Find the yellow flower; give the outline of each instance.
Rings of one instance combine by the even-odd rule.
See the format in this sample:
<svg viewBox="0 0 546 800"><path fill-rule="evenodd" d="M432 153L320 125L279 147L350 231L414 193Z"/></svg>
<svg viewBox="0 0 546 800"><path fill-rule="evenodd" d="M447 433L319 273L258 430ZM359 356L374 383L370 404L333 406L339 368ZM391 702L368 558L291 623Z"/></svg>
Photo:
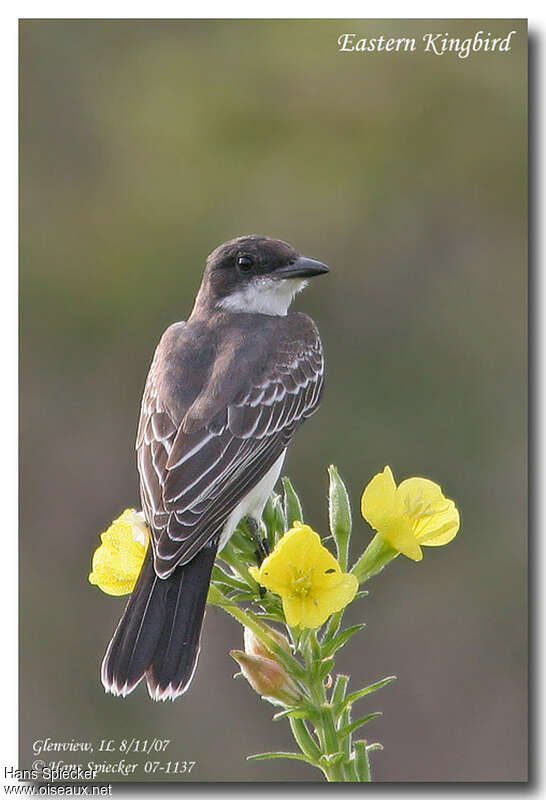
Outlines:
<svg viewBox="0 0 546 800"><path fill-rule="evenodd" d="M261 584L282 597L283 609L288 625L306 628L316 628L323 624L331 614L344 608L354 597L359 586L356 576L342 572L339 564L334 557L321 543L320 536L308 526L294 521L294 526L281 538L274 550L263 562L260 568L249 567L250 574Z"/></svg>
<svg viewBox="0 0 546 800"><path fill-rule="evenodd" d="M149 532L142 513L138 513L133 509L126 509L101 536L102 543L94 552L92 563L92 571L88 578L90 583L96 585L104 592L111 595L124 595L132 592L145 557L149 541Z"/></svg>
<svg viewBox="0 0 546 800"><path fill-rule="evenodd" d="M438 546L446 544L454 538L459 529L459 514L454 502L444 497L439 485L428 479L415 477L406 479L397 488L390 467L386 466L382 472L374 476L364 490L361 501L361 511L363 516L389 545L413 560L418 561L423 558L421 545Z"/></svg>

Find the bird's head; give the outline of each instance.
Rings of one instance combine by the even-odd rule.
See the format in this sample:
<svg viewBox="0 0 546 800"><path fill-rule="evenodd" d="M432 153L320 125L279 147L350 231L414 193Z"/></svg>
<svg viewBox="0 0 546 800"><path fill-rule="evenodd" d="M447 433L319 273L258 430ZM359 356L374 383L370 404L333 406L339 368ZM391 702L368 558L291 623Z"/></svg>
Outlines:
<svg viewBox="0 0 546 800"><path fill-rule="evenodd" d="M304 288L308 278L328 272L328 267L320 262L300 255L286 242L262 236L248 235L231 240L217 247L208 257L201 287L196 304L205 304L228 312L259 313L271 315L285 315L295 294Z"/></svg>

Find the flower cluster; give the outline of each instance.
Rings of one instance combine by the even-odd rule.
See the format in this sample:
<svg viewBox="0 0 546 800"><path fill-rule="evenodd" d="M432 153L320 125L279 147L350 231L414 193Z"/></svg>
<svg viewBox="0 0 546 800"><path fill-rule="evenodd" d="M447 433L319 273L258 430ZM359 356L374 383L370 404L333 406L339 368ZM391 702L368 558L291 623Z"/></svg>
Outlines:
<svg viewBox="0 0 546 800"><path fill-rule="evenodd" d="M458 533L460 521L455 503L444 496L439 485L425 478L409 478L396 485L391 469L387 466L366 485L361 498L361 514L377 533L354 564L348 570L352 520L348 494L336 468L329 467L329 526L336 551L335 556L323 543L319 534L303 521L301 503L289 480L283 477L284 497L272 495L263 514L265 541L271 553L256 565L257 548L243 520L215 564L207 602L222 608L244 627L244 650L230 651L251 687L266 700L283 708L274 718L286 717L300 752L264 753L248 758L294 758L319 768L329 781L371 781L369 753L382 745L354 739L355 732L377 716L377 711L353 720L353 704L392 681L393 675L348 694L349 677L341 674L333 678L336 654L364 625L341 626L345 606L368 594L358 589L401 553L416 562L423 558L421 547L447 544ZM109 594L120 595L132 592L149 545L149 532L142 514L128 509L101 536L102 543L94 553L90 582ZM283 626L284 634L267 622Z"/></svg>

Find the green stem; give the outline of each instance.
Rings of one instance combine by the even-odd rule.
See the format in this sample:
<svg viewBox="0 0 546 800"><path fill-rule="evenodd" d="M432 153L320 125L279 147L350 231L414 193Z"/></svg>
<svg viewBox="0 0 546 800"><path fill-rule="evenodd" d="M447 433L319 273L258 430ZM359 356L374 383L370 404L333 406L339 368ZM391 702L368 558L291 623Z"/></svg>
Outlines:
<svg viewBox="0 0 546 800"><path fill-rule="evenodd" d="M328 704L324 702L321 712L320 720L321 720L326 755L331 755L341 750L335 725L332 711L332 707ZM330 776L329 780L335 782L344 782L343 767L341 762L329 765Z"/></svg>
<svg viewBox="0 0 546 800"><path fill-rule="evenodd" d="M252 613L241 608L224 596L218 587L212 584L209 590L208 602L221 607L244 627L249 628L266 647L274 653L289 675L299 681L308 697L306 704L315 733L316 740L303 719L289 717L289 723L294 737L304 757L322 771L328 782L351 782L370 781L369 761L365 742L355 743L355 751L351 752L351 735L342 737L336 726L337 721L335 700L343 701L348 681L347 676L338 676L332 695L332 701L328 702L320 669L325 651L314 630L306 629L297 632L293 629L288 630L306 662L304 666L275 641ZM336 630L340 621L341 611L336 619L330 621L332 630ZM350 719L350 712L347 708L341 721L347 723ZM334 762L328 759L339 754Z"/></svg>
<svg viewBox="0 0 546 800"><path fill-rule="evenodd" d="M356 771L355 760L354 755L347 760L346 760L343 766L344 774L344 782L361 782Z"/></svg>
<svg viewBox="0 0 546 800"><path fill-rule="evenodd" d="M367 750L367 743L365 740L355 741L354 749L355 747L355 771L358 777L357 780L360 782L370 782L371 780L370 765Z"/></svg>
<svg viewBox="0 0 546 800"><path fill-rule="evenodd" d="M314 630L308 630L302 650L305 661L305 677L303 681L309 690L315 710L313 717L313 722L320 747L321 755L329 756L341 751L339 740L335 725L335 719L332 705L327 702L326 693L323 680L320 676L320 667L322 660L321 648ZM344 782L343 766L341 762L333 764L327 761L323 761L321 768L329 782Z"/></svg>
<svg viewBox="0 0 546 800"><path fill-rule="evenodd" d="M352 567L351 571L357 578L361 586L364 583L371 577L381 571L388 563L399 555L398 551L388 545L379 534L376 534L360 558Z"/></svg>
<svg viewBox="0 0 546 800"><path fill-rule="evenodd" d="M301 753L283 756L304 760L320 769L329 782L371 782L369 756L366 741L353 742L354 729L368 720L364 717L351 724L351 707L353 702L386 683L387 679L346 696L348 677L339 674L331 694L325 690L324 677L325 669L330 669L337 642L332 641L340 631L344 610L331 615L320 636L318 630L285 627L293 643L289 652L280 646L257 614L243 608L225 596L223 587L212 582L207 601L222 608L244 627L249 629L271 652L290 678L298 682L302 701L294 705L284 703L285 711L276 716L287 716L294 739ZM278 612L280 622L284 622L280 599L268 593L260 599L247 565L249 545L242 540L221 555L234 573L233 577L219 573L217 578L235 589L243 590L242 583L246 583L267 616ZM378 534L373 537L365 551L353 566L351 571L362 585L400 554ZM335 509L333 524L337 534L338 554L345 570L350 530L350 511L347 500L344 506ZM289 483L285 481L285 493L290 521L301 517L301 507ZM339 540L339 529L347 527L347 542ZM274 509L272 505L267 533L271 541L271 529ZM263 757L281 757L280 753L263 754Z"/></svg>
<svg viewBox="0 0 546 800"><path fill-rule="evenodd" d="M278 659L292 675L299 679L302 675L303 671L302 665L277 643L267 632L256 618L249 612L245 611L233 603L221 593L217 587L212 584L209 588L208 602L222 608L245 627L250 629L257 637L269 650L275 654Z"/></svg>

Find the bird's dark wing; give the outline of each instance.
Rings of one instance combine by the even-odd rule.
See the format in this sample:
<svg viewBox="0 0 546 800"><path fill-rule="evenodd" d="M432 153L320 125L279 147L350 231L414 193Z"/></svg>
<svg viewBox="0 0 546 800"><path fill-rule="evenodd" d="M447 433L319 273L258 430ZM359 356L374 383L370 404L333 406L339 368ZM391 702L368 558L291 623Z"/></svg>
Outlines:
<svg viewBox="0 0 546 800"><path fill-rule="evenodd" d="M322 348L317 329L309 318L301 313L282 318L277 338L263 337L268 343L260 367L241 368L243 353L235 354L239 387L235 387L229 361L217 376L213 375L204 383L204 391L194 399L184 415L174 401L163 398L159 386L162 380L162 370L152 365L144 393L137 443L137 457L144 511L152 530L155 570L162 577L169 575L177 565L187 563L210 540L220 533L227 518L243 498L266 474L283 452L298 425L317 409L323 385L324 365Z"/></svg>

